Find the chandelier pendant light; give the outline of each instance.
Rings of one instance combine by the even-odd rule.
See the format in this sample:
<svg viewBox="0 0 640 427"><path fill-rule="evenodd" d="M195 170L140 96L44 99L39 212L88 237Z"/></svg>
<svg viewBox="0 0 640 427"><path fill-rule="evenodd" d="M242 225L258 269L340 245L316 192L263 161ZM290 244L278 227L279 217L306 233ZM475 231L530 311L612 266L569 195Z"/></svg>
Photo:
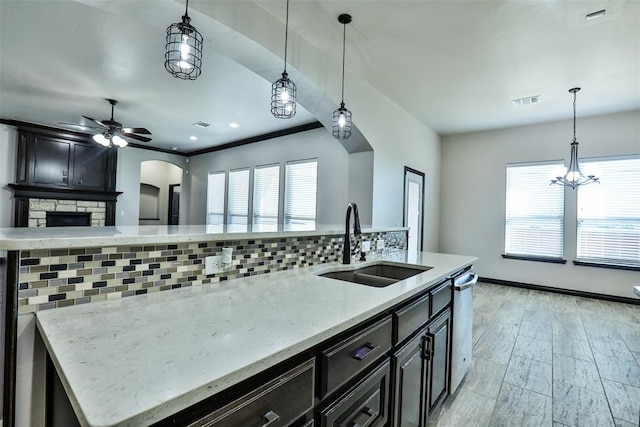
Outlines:
<svg viewBox="0 0 640 427"><path fill-rule="evenodd" d="M589 183L599 182L599 178L594 175L585 175L581 170L578 160L578 143L576 137L576 101L577 93L581 89L576 87L569 90L570 93L573 93L574 98L573 103L573 140L571 144L571 149L570 160L568 169L563 166L553 171L552 172L551 184L556 184L566 186L574 189L581 185L591 184Z"/></svg>
<svg viewBox="0 0 640 427"><path fill-rule="evenodd" d="M297 91L295 83L289 79L286 69L287 61L288 35L289 7L289 0L287 0L286 5L285 45L284 58L284 70L281 78L276 81L272 84L271 99L271 112L275 118L284 119L288 119L294 117L296 113Z"/></svg>
<svg viewBox="0 0 640 427"><path fill-rule="evenodd" d="M186 6L185 13L182 17L182 22L172 24L167 29L166 34L165 57L165 69L174 77L186 80L194 80L201 74L203 38L201 34L190 23L191 19L188 15L188 0L186 0Z"/></svg>
<svg viewBox="0 0 640 427"><path fill-rule="evenodd" d="M343 25L343 45L342 78L342 86L340 107L333 112L332 125L332 136L337 139L347 139L351 136L352 120L352 112L345 107L344 98L344 86L345 64L345 57L346 25L352 21L352 16L348 14L342 14L338 17L338 21Z"/></svg>

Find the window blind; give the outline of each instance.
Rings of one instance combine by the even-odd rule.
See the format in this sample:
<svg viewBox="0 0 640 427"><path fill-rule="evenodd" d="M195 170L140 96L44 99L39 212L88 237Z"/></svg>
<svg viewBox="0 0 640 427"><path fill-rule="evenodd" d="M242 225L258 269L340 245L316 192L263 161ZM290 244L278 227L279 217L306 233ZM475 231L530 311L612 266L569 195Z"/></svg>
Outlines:
<svg viewBox="0 0 640 427"><path fill-rule="evenodd" d="M208 229L212 232L223 232L224 222L225 192L225 186L226 182L225 171L221 172L209 173L208 177L207 192L207 221Z"/></svg>
<svg viewBox="0 0 640 427"><path fill-rule="evenodd" d="M583 170L595 169L597 176L601 177L601 182L579 187L578 192L577 235L577 256L579 260L621 264L640 265L640 156L630 158L586 161L580 162Z"/></svg>
<svg viewBox="0 0 640 427"><path fill-rule="evenodd" d="M561 162L553 163L546 162L531 164L513 164L507 166L506 187L505 244L505 254L514 255L550 258L563 258L564 206L564 188L560 186L549 185L549 172L556 166L562 166Z"/></svg>
<svg viewBox="0 0 640 427"><path fill-rule="evenodd" d="M259 232L278 231L279 192L280 176L280 164L271 165L257 166L254 170L253 223L253 231Z"/></svg>
<svg viewBox="0 0 640 427"><path fill-rule="evenodd" d="M286 166L285 181L284 224L285 231L294 230L305 230L314 229L316 224L317 169L317 159L311 159L302 161L288 162Z"/></svg>
<svg viewBox="0 0 640 427"><path fill-rule="evenodd" d="M249 169L239 169L237 170L230 170L229 175L228 202L227 227L227 232L244 232L248 231L248 212L249 190L249 177L250 179Z"/></svg>

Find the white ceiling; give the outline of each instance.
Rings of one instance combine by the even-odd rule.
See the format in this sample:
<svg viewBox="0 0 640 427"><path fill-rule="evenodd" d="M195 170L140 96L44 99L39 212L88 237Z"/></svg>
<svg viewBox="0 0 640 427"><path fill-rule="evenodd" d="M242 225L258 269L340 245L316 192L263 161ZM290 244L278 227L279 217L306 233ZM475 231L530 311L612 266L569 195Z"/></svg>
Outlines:
<svg viewBox="0 0 640 427"><path fill-rule="evenodd" d="M341 27L336 18L340 13L349 12L355 19L347 28L347 68L441 135L562 119L572 117L570 87L580 86L584 89L578 94L578 117L640 109L640 1L478 0L457 1L375 0L291 0L290 28L293 33L329 56L341 47ZM218 53L225 51L226 38L210 34L218 23L201 12L192 12L193 23L205 36L203 75L194 82L172 78L163 68L165 26L180 19L184 5L171 0L62 1L1 0L0 5L0 117L56 126L58 122L79 123L81 114L103 120L109 117L109 106L103 98L119 99L114 118L126 126L145 127L153 132L152 145L163 148L177 147L181 151L192 151L314 121L315 117L301 106L294 120L277 120L269 113L270 81L280 77L273 66L282 52L264 52L271 80L261 76ZM258 8L280 23L284 20L284 0L210 0L194 4L196 9L207 3L211 10L233 9L239 3ZM511 99L541 94L542 103L528 107L512 107ZM585 14L602 9L606 9L606 17L586 22ZM199 119L212 124L205 130L191 125ZM231 121L241 124L238 129L228 128ZM189 141L190 135L198 136L198 141ZM238 36L229 30L229 40ZM282 40L280 32L272 38Z"/></svg>

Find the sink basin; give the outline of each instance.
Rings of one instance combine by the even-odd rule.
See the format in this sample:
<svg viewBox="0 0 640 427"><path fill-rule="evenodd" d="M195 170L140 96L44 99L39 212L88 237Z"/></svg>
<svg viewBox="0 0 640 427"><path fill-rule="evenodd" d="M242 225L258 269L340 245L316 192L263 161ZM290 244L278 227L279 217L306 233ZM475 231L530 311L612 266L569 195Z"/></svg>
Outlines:
<svg viewBox="0 0 640 427"><path fill-rule="evenodd" d="M420 266L412 265L408 266L384 263L379 263L351 270L341 271L333 271L322 274L319 276L375 287L386 287L399 281L421 273L430 269L433 267Z"/></svg>

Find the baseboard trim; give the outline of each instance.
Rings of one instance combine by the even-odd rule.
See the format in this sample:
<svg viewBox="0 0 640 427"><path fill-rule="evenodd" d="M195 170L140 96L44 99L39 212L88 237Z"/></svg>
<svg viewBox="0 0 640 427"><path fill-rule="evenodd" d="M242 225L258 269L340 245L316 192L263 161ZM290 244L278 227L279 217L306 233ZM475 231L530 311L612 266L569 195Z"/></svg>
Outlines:
<svg viewBox="0 0 640 427"><path fill-rule="evenodd" d="M631 298L594 293L590 292L558 288L540 285L519 282L483 277L479 277L479 281L493 284L502 285L549 292L557 293L574 296L590 298L629 304L640 305L640 299Z"/></svg>

